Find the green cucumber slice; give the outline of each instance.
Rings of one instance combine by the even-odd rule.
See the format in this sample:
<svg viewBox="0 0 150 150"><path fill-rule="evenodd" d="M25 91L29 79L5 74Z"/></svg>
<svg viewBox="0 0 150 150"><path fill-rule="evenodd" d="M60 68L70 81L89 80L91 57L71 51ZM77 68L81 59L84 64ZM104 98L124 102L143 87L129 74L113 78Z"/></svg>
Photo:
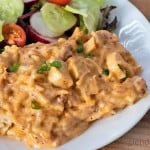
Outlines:
<svg viewBox="0 0 150 150"><path fill-rule="evenodd" d="M61 34L73 27L76 23L77 22L77 18L71 13L67 11L62 7L55 4L49 3L45 3L41 9L41 11L40 9L43 18L43 22L44 21L46 25L50 30L51 31L55 33Z"/></svg>

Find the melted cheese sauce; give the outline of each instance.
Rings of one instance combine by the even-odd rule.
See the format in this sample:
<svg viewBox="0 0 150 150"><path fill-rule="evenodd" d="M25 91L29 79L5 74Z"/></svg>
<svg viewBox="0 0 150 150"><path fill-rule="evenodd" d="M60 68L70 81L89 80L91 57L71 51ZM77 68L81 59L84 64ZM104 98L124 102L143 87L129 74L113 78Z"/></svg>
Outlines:
<svg viewBox="0 0 150 150"><path fill-rule="evenodd" d="M86 35L77 28L72 36L68 40L64 39L59 39L58 42L50 44L35 43L21 48L15 46L5 47L5 51L0 55L0 134L19 139L31 147L55 147L62 144L84 132L94 120L115 114L119 110L134 103L145 96L147 91L145 81L137 75L141 72L141 68L131 55L120 43L116 35L103 30ZM42 73L37 73L40 66L43 61L47 64L57 61L62 64L60 68L52 67ZM7 68L12 66L15 62L21 65L15 72L8 72ZM80 45L82 48L83 52L76 52ZM79 44L79 39L81 40Z"/></svg>

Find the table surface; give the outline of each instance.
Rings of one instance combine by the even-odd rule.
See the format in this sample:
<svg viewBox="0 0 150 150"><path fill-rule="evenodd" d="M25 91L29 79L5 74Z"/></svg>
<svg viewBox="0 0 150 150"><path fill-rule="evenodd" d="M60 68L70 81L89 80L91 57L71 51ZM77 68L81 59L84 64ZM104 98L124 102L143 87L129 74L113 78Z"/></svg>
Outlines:
<svg viewBox="0 0 150 150"><path fill-rule="evenodd" d="M116 141L105 147L100 150L150 150L150 110L139 123L132 129L126 134ZM150 0L130 0L137 8L141 10L148 20L150 21Z"/></svg>

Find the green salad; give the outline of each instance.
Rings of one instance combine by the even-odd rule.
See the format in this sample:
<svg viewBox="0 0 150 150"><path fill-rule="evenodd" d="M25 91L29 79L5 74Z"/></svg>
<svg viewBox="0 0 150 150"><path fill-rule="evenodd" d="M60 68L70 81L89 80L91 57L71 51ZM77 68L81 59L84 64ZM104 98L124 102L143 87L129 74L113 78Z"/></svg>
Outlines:
<svg viewBox="0 0 150 150"><path fill-rule="evenodd" d="M107 3L103 0L59 0L61 1L55 0L15 0L0 0L0 42L4 45L8 44L9 45L15 44L19 46L23 46L27 44L39 41L41 42L48 43L54 41L58 38L62 36L68 36L72 34L74 27L78 27L82 30L87 33L93 31L101 29L108 29L115 28L117 20L116 17L110 24L108 21L109 15L111 10L115 8L114 6L110 6L106 7ZM20 44L19 37L22 41Z"/></svg>

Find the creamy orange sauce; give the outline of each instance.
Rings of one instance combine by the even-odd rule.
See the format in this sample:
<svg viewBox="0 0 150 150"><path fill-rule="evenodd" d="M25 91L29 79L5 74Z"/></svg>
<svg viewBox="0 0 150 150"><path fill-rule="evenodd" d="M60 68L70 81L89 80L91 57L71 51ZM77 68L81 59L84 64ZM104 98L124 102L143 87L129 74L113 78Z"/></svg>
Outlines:
<svg viewBox="0 0 150 150"><path fill-rule="evenodd" d="M87 35L85 34L77 28L73 34L69 39L59 39L58 42L50 44L35 43L21 48L15 46L5 47L5 51L0 55L0 134L19 139L31 147L55 147L62 144L84 132L92 122L98 119L115 114L119 110L133 104L137 101L146 96L147 90L145 81L138 75L141 71L142 68L137 63L130 53L121 45L116 35L107 31L101 30ZM37 72L40 68L42 62L48 65L55 61L60 63L61 67L52 66L47 70L41 73ZM8 67L12 67L14 63L20 64L17 70L13 72L8 72Z"/></svg>

